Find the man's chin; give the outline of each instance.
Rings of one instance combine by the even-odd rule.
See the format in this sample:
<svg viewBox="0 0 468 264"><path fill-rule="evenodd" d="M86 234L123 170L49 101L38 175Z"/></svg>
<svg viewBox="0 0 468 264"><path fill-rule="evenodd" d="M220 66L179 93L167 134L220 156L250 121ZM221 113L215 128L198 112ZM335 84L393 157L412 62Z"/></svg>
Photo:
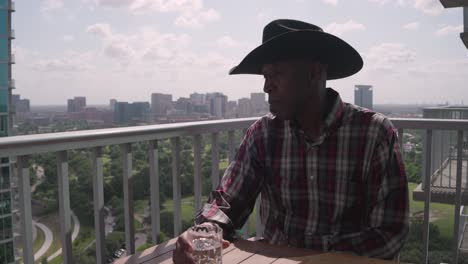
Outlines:
<svg viewBox="0 0 468 264"><path fill-rule="evenodd" d="M270 110L270 112L275 118L276 119L280 120L285 121L292 119L292 118L286 115L273 111Z"/></svg>

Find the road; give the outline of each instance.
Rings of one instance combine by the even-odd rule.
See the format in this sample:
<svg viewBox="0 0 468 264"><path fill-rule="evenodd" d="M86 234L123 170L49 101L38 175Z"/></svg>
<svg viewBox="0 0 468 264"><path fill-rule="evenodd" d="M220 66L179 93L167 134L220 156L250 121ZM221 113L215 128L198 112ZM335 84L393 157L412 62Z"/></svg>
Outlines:
<svg viewBox="0 0 468 264"><path fill-rule="evenodd" d="M76 239L79 233L80 228L80 224L79 220L73 212L72 215L74 225L74 229L72 235L72 242ZM61 255L62 251L62 249L60 249L55 252L55 253L48 257L47 261L49 262L58 256Z"/></svg>
<svg viewBox="0 0 468 264"><path fill-rule="evenodd" d="M39 250L34 254L34 258L35 260L39 260L47 251L50 247L52 243L53 239L53 235L51 230L48 227L41 223L34 221L33 222L33 223L36 227L41 229L44 233L45 235L45 239L43 244Z"/></svg>

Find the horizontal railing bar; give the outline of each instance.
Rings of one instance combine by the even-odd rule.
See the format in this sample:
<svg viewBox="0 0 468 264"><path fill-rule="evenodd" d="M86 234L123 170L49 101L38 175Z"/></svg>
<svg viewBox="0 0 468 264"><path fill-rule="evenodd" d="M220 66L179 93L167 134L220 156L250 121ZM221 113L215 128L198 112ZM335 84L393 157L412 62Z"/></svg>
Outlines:
<svg viewBox="0 0 468 264"><path fill-rule="evenodd" d="M455 130L453 131L462 130L468 130L468 120L443 119L414 118L390 118L391 122L399 129L406 129L425 130L429 129L434 130Z"/></svg>
<svg viewBox="0 0 468 264"><path fill-rule="evenodd" d="M171 138L175 137L188 136L240 129L244 129L251 125L259 117L253 118L233 119L166 124L129 127L89 130L17 136L0 138L0 153L1 157L24 155L39 153L88 148L100 146L113 145ZM428 129L435 130L468 130L468 120L420 119L412 119L392 118L391 120L396 127L400 129L420 129L424 130Z"/></svg>
<svg viewBox="0 0 468 264"><path fill-rule="evenodd" d="M100 146L113 145L171 138L185 136L191 136L199 134L218 132L228 130L244 129L252 124L257 118L245 118L241 119L236 119L194 122L140 126L89 130L53 133L30 135L16 136L5 138L0 138L0 157L15 156L36 153L54 152L56 151L88 148Z"/></svg>

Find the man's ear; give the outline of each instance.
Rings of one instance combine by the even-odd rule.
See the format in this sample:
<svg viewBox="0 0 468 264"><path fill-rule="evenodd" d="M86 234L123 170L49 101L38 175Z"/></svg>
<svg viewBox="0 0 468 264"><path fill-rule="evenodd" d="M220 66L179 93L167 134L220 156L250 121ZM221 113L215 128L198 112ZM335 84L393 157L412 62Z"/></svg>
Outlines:
<svg viewBox="0 0 468 264"><path fill-rule="evenodd" d="M314 62L309 64L309 72L308 70L309 76L309 80L312 81L318 81L323 79L324 77L324 72L326 72L326 65L322 64L321 64L318 62ZM326 73L325 75L325 80L326 78Z"/></svg>

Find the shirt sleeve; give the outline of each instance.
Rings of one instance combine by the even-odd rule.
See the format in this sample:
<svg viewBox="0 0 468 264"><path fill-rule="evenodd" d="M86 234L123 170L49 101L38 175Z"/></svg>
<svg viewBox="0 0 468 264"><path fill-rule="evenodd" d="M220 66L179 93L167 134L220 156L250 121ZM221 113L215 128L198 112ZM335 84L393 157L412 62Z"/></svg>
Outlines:
<svg viewBox="0 0 468 264"><path fill-rule="evenodd" d="M261 121L256 121L247 131L234 160L227 168L219 185L216 190L211 192L208 201L204 206L197 214L195 221L197 224L208 221L218 223L223 229L225 239L232 239L235 230L241 228L247 220L253 209L257 197L260 191L264 177L264 168L263 164L264 156L264 144L263 125Z"/></svg>
<svg viewBox="0 0 468 264"><path fill-rule="evenodd" d="M350 251L362 255L386 259L391 259L397 256L404 243L408 233L409 227L409 200L407 179L400 151L400 147L397 140L397 133L394 127L390 124L385 131L386 139L380 142L375 149L370 166L370 173L367 179L367 214L365 214L363 227L361 232L346 234L333 235L329 237L328 246L330 250L343 251Z"/></svg>

